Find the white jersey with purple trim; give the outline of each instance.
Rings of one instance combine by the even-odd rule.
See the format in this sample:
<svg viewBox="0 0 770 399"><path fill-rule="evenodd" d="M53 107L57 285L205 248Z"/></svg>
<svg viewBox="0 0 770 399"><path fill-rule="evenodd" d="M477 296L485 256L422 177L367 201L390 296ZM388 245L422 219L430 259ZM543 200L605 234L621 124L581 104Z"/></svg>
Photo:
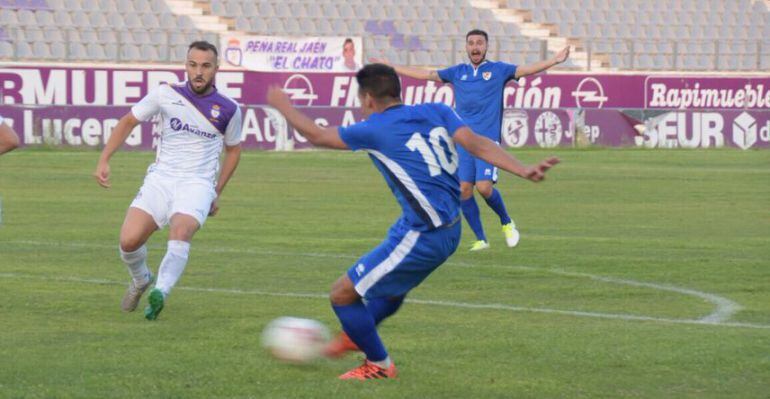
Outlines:
<svg viewBox="0 0 770 399"><path fill-rule="evenodd" d="M132 107L131 112L139 121L148 121L155 115L160 114L161 134L155 162L148 168L148 172L157 172L163 175L183 178L196 177L214 181L219 168L219 157L224 144L230 146L238 145L241 140L242 117L238 103L214 89L210 94L198 95L191 90L186 82L178 84L163 84L152 90L139 102Z"/></svg>

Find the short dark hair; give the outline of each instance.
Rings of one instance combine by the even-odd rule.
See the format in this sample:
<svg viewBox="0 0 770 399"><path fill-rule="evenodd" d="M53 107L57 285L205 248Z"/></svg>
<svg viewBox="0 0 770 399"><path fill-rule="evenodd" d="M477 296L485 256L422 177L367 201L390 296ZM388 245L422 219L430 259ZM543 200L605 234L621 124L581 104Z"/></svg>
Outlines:
<svg viewBox="0 0 770 399"><path fill-rule="evenodd" d="M212 51L218 59L218 51L215 45L212 44L206 41L195 41L190 44L188 48L188 52L194 48L199 50L206 51Z"/></svg>
<svg viewBox="0 0 770 399"><path fill-rule="evenodd" d="M354 44L353 40L351 39L353 38L346 38L344 41L344 42L343 46L349 43L352 44Z"/></svg>
<svg viewBox="0 0 770 399"><path fill-rule="evenodd" d="M466 34L466 42L468 38L468 37L472 35L479 35L484 36L486 42L488 42L488 35L485 31L478 29L473 29Z"/></svg>
<svg viewBox="0 0 770 399"><path fill-rule="evenodd" d="M395 69L387 65L376 63L374 64L368 64L358 71L356 75L356 79L359 86L359 90L363 93L367 93L378 100L391 99L400 100L401 96L401 83Z"/></svg>

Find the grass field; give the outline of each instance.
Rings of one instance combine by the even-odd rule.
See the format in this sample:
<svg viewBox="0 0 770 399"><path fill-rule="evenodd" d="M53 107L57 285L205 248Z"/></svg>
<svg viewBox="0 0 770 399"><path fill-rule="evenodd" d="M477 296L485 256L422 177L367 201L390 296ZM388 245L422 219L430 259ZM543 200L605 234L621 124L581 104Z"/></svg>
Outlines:
<svg viewBox="0 0 770 399"><path fill-rule="evenodd" d="M331 283L360 255L378 243L399 211L385 184L364 155L326 152L282 153L248 152L221 202L221 210L194 239L188 269L157 322L146 322L140 312L123 314L118 307L129 276L117 257L117 231L153 153L118 153L112 161L113 188L101 190L91 178L97 152L23 150L0 157L0 191L3 215L0 238L0 397L65 397L442 398L770 398L770 151L720 151L555 150L563 160L544 184L535 185L505 175L498 186L522 232L521 245L508 250L490 209L481 207L492 248L484 253L467 253L472 237L466 225L459 252L410 295L412 299L380 331L401 373L399 380L356 383L337 381L336 376L359 363L359 356L301 366L278 363L260 349L260 333L265 324L280 315L310 316L338 329L325 295ZM149 245L153 269L163 257L166 231L154 236ZM531 162L552 152L525 150L516 154Z"/></svg>

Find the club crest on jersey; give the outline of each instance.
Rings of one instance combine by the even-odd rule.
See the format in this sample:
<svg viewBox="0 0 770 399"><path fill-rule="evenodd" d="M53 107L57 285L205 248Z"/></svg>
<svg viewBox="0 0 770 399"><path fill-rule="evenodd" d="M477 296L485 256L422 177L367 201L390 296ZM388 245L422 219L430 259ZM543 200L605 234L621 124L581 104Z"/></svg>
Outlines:
<svg viewBox="0 0 770 399"><path fill-rule="evenodd" d="M212 117L212 118L217 119L220 114L220 106L216 104L214 105L213 105L211 110L210 113Z"/></svg>
<svg viewBox="0 0 770 399"><path fill-rule="evenodd" d="M492 72L483 72L482 75L483 79L486 80L490 80L490 79L492 76Z"/></svg>
<svg viewBox="0 0 770 399"><path fill-rule="evenodd" d="M461 78L462 82L463 81L467 80L467 76L469 76L467 74L463 74Z"/></svg>

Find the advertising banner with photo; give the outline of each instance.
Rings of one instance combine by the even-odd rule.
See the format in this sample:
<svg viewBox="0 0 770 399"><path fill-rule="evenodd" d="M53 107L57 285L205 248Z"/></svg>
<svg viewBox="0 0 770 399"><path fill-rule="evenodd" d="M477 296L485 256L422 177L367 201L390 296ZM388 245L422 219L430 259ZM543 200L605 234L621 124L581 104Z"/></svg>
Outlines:
<svg viewBox="0 0 770 399"><path fill-rule="evenodd" d="M501 142L510 147L533 146L546 147L596 145L612 147L697 148L731 147L742 148L770 148L770 77L730 78L705 76L671 77L652 75L574 75L544 74L509 83L505 90ZM152 89L162 83L176 83L186 79L183 67L154 70L100 67L0 67L0 113L16 126L25 144L47 143L76 146L102 146L119 118ZM352 73L261 72L238 70L222 70L217 74L216 88L242 104L244 115L244 145L248 148L271 149L306 148L307 144L282 122L282 118L265 106L265 89L270 85L282 86L296 106L302 107L322 124L346 126L358 120L357 84ZM452 85L402 78L402 98L406 104L437 102L454 105ZM129 148L152 149L157 138L157 124L147 123L126 142ZM721 109L701 109L703 105L719 105Z"/></svg>
<svg viewBox="0 0 770 399"><path fill-rule="evenodd" d="M221 42L222 65L244 68L251 71L272 72L319 72L323 73L334 72L355 72L363 65L362 50L362 37L300 37L224 35Z"/></svg>

